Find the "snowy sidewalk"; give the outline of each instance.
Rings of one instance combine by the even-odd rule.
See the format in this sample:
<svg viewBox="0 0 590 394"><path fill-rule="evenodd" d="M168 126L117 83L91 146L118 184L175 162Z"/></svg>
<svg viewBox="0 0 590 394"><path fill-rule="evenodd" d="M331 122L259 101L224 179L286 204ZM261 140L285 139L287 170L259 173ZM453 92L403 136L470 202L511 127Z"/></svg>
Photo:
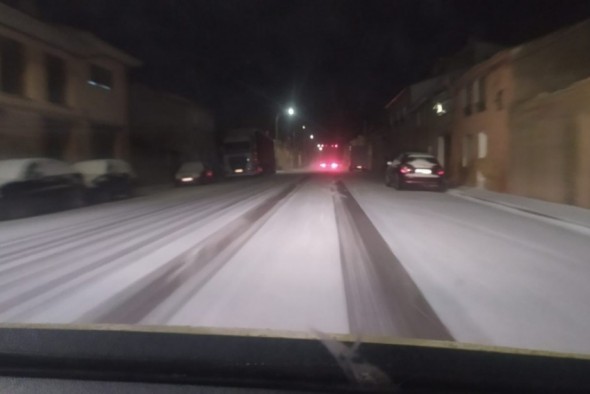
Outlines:
<svg viewBox="0 0 590 394"><path fill-rule="evenodd" d="M447 191L448 193L456 196L483 201L500 206L517 210L523 212L588 228L590 228L590 210L578 207L550 202L514 195L493 192L486 190L468 187L461 187Z"/></svg>

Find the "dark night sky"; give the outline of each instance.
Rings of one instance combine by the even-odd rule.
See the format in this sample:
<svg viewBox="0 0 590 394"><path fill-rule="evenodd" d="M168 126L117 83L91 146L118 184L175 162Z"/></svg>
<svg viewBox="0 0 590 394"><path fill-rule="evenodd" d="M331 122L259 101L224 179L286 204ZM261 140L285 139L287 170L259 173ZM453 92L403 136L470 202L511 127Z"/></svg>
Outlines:
<svg viewBox="0 0 590 394"><path fill-rule="evenodd" d="M590 1L556 0L498 0L494 1L392 0L139 0L38 0L38 6L44 19L50 22L67 24L92 31L100 37L140 58L146 64L134 73L134 79L195 99L213 109L220 127L247 125L272 126L274 115L282 106L293 103L300 112L299 120L334 133L348 133L359 128L362 120L382 109L385 102L402 87L425 77L438 57L450 54L462 47L470 36L506 45L517 44L590 16Z"/></svg>

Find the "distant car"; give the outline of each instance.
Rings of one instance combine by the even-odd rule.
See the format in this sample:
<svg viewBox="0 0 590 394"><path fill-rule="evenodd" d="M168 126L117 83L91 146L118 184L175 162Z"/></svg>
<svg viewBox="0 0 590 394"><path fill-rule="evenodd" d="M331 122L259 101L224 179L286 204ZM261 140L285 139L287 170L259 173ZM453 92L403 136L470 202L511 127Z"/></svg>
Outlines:
<svg viewBox="0 0 590 394"><path fill-rule="evenodd" d="M193 185L209 183L213 181L216 177L216 175L212 168L200 161L185 162L176 173L175 176L175 185L178 186Z"/></svg>
<svg viewBox="0 0 590 394"><path fill-rule="evenodd" d="M387 163L385 178L385 184L400 190L409 186L415 186L427 188L434 188L440 191L445 191L447 186L444 168L442 166L435 157L429 154L416 152L407 152L402 154L393 161Z"/></svg>
<svg viewBox="0 0 590 394"><path fill-rule="evenodd" d="M342 169L342 164L339 162L335 160L324 160L319 162L319 169L322 171L338 171Z"/></svg>
<svg viewBox="0 0 590 394"><path fill-rule="evenodd" d="M126 198L131 197L134 193L136 182L136 177L135 173L129 164L123 160L115 159L100 159L96 160L83 161L74 164L74 168L82 175L87 191L86 197L88 201L94 203L111 201L118 198Z"/></svg>
<svg viewBox="0 0 590 394"><path fill-rule="evenodd" d="M12 219L27 216L83 206L85 189L81 175L71 166L58 160L43 158L20 159L4 160L0 161L0 219Z"/></svg>

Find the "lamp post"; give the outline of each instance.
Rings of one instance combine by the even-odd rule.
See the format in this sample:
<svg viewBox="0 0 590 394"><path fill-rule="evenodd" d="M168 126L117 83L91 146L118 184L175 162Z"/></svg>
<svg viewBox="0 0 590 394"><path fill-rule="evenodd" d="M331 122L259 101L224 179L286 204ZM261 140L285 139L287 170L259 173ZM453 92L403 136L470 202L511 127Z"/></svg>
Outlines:
<svg viewBox="0 0 590 394"><path fill-rule="evenodd" d="M284 112L278 112L275 118L275 138L278 139L279 135L279 122L280 118L283 113ZM289 107L285 112L287 115L291 117L295 115L295 111L293 107Z"/></svg>

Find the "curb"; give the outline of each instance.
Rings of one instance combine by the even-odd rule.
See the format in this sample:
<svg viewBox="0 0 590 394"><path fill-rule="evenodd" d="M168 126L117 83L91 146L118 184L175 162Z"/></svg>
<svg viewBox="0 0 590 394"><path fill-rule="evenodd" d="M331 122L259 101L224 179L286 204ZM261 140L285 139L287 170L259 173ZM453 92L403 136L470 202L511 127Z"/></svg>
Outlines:
<svg viewBox="0 0 590 394"><path fill-rule="evenodd" d="M448 193L455 196L467 198L482 201L488 203L522 212L533 215L557 221L571 225L580 227L586 229L590 229L590 226L586 225L559 217L532 210L508 203L501 202L494 200L481 197L474 196L460 191L454 190L449 190Z"/></svg>

